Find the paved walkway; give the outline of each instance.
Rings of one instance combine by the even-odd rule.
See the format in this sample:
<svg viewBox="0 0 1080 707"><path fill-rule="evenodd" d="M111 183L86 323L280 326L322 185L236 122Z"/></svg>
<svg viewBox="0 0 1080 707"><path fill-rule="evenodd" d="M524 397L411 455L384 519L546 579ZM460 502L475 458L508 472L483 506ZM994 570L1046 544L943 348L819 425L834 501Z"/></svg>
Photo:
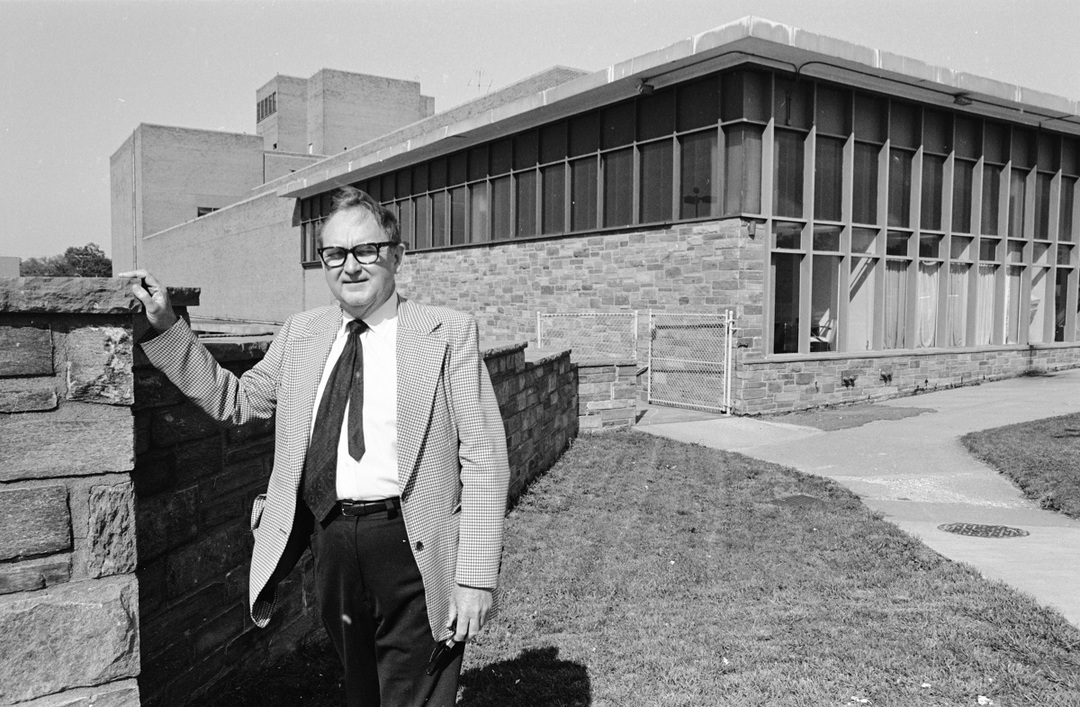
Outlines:
<svg viewBox="0 0 1080 707"><path fill-rule="evenodd" d="M1080 522L1054 512L1041 510L1004 477L970 456L958 439L967 432L1080 411L1080 369L1042 377L1024 377L877 403L884 406L925 410L920 414L893 420L878 420L856 427L833 431L750 418L724 417L667 408L649 407L638 424L640 430L677 440L740 453L834 479L859 495L866 505L948 558L969 564L989 578L1000 580L1061 611L1075 625L1080 626ZM938 530L940 524L960 522L1019 527L1031 533L1028 537L997 539L961 536Z"/></svg>

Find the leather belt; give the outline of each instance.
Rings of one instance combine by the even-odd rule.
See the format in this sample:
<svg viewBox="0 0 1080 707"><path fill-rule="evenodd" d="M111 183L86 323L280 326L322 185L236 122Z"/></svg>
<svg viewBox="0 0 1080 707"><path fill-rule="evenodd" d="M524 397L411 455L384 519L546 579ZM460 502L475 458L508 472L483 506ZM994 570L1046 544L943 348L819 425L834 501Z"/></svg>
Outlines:
<svg viewBox="0 0 1080 707"><path fill-rule="evenodd" d="M347 516L364 516L380 512L392 513L400 509L401 505L399 496L385 499L373 501L364 501L340 500L338 503L342 515Z"/></svg>

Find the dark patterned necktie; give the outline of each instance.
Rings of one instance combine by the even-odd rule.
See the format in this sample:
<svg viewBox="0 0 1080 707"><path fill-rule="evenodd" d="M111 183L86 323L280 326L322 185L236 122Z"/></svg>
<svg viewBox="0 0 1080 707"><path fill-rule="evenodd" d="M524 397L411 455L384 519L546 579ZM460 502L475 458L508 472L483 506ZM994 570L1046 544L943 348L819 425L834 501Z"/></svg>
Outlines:
<svg viewBox="0 0 1080 707"><path fill-rule="evenodd" d="M302 497L316 520L320 522L329 514L338 500L336 489L337 451L346 409L349 411L347 432L349 455L358 461L363 455L365 450L363 434L363 353L360 335L368 327L360 320L352 320L347 326L346 344L326 384L318 409L305 461L302 485Z"/></svg>

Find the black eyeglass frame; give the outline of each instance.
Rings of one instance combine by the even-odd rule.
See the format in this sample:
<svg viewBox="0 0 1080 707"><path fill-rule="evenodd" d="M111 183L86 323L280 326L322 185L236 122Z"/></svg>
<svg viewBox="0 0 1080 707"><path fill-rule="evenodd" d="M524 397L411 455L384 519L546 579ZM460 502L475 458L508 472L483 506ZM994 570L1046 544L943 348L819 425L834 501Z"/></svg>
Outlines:
<svg viewBox="0 0 1080 707"><path fill-rule="evenodd" d="M339 246L333 246L321 247L316 250L322 262L327 268L334 269L344 266L350 253L360 265L369 265L378 262L383 247L391 247L399 244L393 241L385 241L373 243L363 243L347 249ZM345 254L340 263L334 264L329 263L324 253L332 250L343 251ZM371 252L366 249L374 247L374 258ZM360 249L365 249L361 257Z"/></svg>

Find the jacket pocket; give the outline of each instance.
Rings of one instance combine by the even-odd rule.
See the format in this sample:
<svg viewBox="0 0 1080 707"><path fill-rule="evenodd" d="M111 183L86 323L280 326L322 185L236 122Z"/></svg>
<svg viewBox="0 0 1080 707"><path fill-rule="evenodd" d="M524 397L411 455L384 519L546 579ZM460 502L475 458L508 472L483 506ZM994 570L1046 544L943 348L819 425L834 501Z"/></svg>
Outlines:
<svg viewBox="0 0 1080 707"><path fill-rule="evenodd" d="M266 494L259 494L254 500L250 517L250 528L253 535L259 527L263 513L266 501Z"/></svg>

